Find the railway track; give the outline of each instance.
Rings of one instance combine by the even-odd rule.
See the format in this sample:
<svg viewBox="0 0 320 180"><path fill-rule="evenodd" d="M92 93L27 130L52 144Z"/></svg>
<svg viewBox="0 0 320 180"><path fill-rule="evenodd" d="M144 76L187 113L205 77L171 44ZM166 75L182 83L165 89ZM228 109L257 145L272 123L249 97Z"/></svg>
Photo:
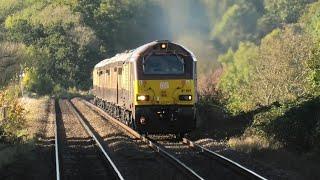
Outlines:
<svg viewBox="0 0 320 180"><path fill-rule="evenodd" d="M85 103L75 99L72 100L72 101L85 117L91 125L99 135L108 145L116 162L124 173L124 175L128 180L135 179L133 180L150 179L193 179L178 170L177 167L170 163L165 159L156 151L150 149L146 143L140 139L125 131L120 127L109 121L94 110L87 106Z"/></svg>
<svg viewBox="0 0 320 180"><path fill-rule="evenodd" d="M175 144L179 144L179 146L188 146L187 151L192 152L184 156L189 159L189 163L185 163L185 158L178 158L179 153L182 154L178 150L175 154L169 147L171 145L166 145L162 142L148 137L143 136L129 127L119 121L91 103L87 101L80 99L80 100L93 110L100 114L113 123L122 128L128 133L139 139L147 144L151 148L167 159L178 168L186 175L191 179L244 179L261 179L265 180L265 178L251 170L221 155L203 147L185 138L180 142L175 142ZM205 159L200 159L199 164L201 166L194 170L195 159L193 158L198 158L199 156L207 158ZM205 163L207 167L202 167ZM191 156L187 156L191 154ZM207 171L204 173L202 172Z"/></svg>
<svg viewBox="0 0 320 180"><path fill-rule="evenodd" d="M228 158L206 148L186 138L183 138L183 143L188 145L190 147L196 149L206 155L213 158L222 163L226 166L231 168L232 169L237 173L246 177L250 179L257 179L266 180L266 178L240 164Z"/></svg>
<svg viewBox="0 0 320 180"><path fill-rule="evenodd" d="M182 161L186 164L196 172L201 175L202 178L207 179L267 179L260 175L237 163L221 155L203 147L185 138L181 141L171 137L165 136L149 136L150 140L162 147L166 149L176 157Z"/></svg>
<svg viewBox="0 0 320 180"><path fill-rule="evenodd" d="M67 100L55 101L56 120L55 139L55 150L56 172L56 180L65 179L118 179L123 180L124 178L111 158L100 141L92 131L85 120L84 120L71 102Z"/></svg>

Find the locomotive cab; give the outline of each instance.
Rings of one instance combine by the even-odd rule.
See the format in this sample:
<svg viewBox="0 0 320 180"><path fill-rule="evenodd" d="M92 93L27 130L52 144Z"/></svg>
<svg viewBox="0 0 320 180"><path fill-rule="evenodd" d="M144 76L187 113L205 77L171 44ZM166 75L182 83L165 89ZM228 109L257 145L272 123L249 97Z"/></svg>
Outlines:
<svg viewBox="0 0 320 180"><path fill-rule="evenodd" d="M167 41L155 41L144 45L136 49L119 54L109 59L106 59L97 64L93 72L93 92L95 97L94 101L96 105L105 110L111 115L135 129L143 133L156 134L162 133L183 134L192 131L196 126L195 112L196 112L195 104L197 103L196 84L196 58L190 51L180 45Z"/></svg>
<svg viewBox="0 0 320 180"><path fill-rule="evenodd" d="M196 124L195 113L196 111L195 106L197 99L195 87L196 87L196 61L192 53L191 53L181 46L165 41L161 41L143 52L136 62L136 70L137 78L135 84L135 125L137 130L148 133L170 133L183 134L195 129Z"/></svg>

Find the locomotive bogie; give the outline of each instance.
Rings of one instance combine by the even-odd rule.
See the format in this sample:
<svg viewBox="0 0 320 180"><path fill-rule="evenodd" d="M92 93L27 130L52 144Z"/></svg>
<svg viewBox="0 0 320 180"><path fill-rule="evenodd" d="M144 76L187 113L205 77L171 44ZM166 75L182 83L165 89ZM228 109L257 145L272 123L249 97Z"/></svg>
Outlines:
<svg viewBox="0 0 320 180"><path fill-rule="evenodd" d="M146 133L158 133L156 134L163 133L182 133L184 134L191 131L195 129L196 125L195 112L195 106L165 105L152 105L150 106L136 106L135 121L136 129L141 132ZM141 118L143 118L145 122L141 122Z"/></svg>

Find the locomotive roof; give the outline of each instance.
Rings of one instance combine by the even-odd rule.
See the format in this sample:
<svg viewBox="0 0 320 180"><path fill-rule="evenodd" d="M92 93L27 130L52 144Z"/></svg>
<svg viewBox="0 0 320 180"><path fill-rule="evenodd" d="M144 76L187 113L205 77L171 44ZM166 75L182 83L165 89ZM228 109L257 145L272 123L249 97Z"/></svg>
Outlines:
<svg viewBox="0 0 320 180"><path fill-rule="evenodd" d="M135 49L131 50L127 52L121 53L114 56L114 57L103 60L102 61L95 65L95 68L103 67L109 64L118 62L122 62L133 61L137 59L134 57L138 57L139 55L150 47L156 45L156 44L165 42L168 43L172 43L164 39L164 41L154 41L141 46ZM193 53L189 50L181 45L178 46L180 46L187 51L192 55L194 60L196 61L196 59ZM174 44L173 42L172 44Z"/></svg>

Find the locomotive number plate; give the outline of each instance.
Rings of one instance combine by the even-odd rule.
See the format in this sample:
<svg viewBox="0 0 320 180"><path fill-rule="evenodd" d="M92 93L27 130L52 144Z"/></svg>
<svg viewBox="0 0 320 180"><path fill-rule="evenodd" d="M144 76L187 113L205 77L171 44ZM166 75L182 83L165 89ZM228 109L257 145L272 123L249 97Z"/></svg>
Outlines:
<svg viewBox="0 0 320 180"><path fill-rule="evenodd" d="M160 82L160 89L169 89L169 82Z"/></svg>

